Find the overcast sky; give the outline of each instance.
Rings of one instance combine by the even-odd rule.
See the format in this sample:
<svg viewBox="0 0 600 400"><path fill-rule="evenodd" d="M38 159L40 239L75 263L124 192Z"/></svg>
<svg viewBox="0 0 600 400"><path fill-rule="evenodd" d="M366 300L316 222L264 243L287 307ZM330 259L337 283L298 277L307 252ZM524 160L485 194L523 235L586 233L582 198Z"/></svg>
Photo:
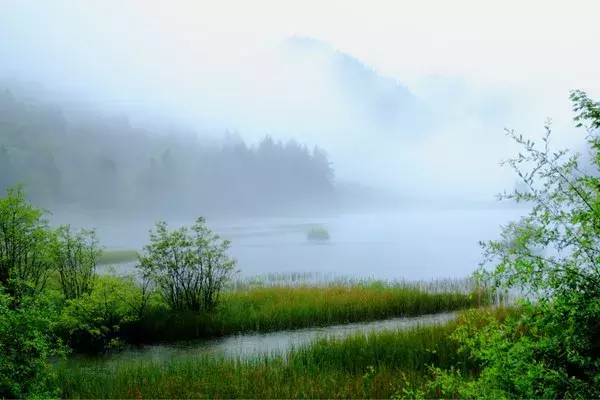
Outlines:
<svg viewBox="0 0 600 400"><path fill-rule="evenodd" d="M179 96L185 102L184 88L195 82L194 77L220 75L236 71L245 61L293 34L318 38L360 59L381 73L394 77L415 88L421 78L431 74L443 74L461 77L476 85L505 88L516 97L531 98L531 121L523 121L524 128L548 115L566 122L569 118L568 89L581 88L600 99L600 55L598 51L600 1L588 0L553 1L521 0L488 1L484 0L372 0L366 1L302 0L134 1L0 0L0 55L0 73L13 73L71 86L93 82L95 88L112 87L114 92L153 96L159 88L151 84L181 89ZM449 160L439 159L452 146L448 136L434 138L428 160L438 160L440 169ZM497 163L487 162L488 169L496 168ZM490 156L480 155L481 163ZM457 164L457 172L466 166Z"/></svg>
<svg viewBox="0 0 600 400"><path fill-rule="evenodd" d="M446 73L523 85L543 85L550 83L562 89L580 86L598 91L600 84L594 77L600 66L600 57L596 51L600 28L597 20L600 4L594 0L547 1L529 0L488 1L484 0L430 0L408 1L303 0L297 1L275 0L164 1L148 0L73 1L61 0L46 1L2 0L0 18L3 33L31 31L26 39L32 42L38 40L52 48L65 41L103 47L115 56L142 59L158 52L164 57L175 56L179 58L185 53L199 63L228 61L269 45L291 34L305 35L320 38L376 67L379 71L407 79L428 73ZM20 41L14 37L3 35L4 47ZM137 44L137 55L131 54L131 44ZM113 42L115 37L120 37L120 43Z"/></svg>

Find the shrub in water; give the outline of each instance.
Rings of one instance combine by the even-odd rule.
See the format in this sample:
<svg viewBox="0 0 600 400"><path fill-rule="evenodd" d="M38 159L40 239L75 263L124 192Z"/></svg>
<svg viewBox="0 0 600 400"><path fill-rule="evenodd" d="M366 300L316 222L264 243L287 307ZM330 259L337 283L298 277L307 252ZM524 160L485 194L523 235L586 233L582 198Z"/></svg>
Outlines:
<svg viewBox="0 0 600 400"><path fill-rule="evenodd" d="M309 240L329 240L330 237L328 231L324 228L319 227L321 228L313 228L308 232L307 236Z"/></svg>

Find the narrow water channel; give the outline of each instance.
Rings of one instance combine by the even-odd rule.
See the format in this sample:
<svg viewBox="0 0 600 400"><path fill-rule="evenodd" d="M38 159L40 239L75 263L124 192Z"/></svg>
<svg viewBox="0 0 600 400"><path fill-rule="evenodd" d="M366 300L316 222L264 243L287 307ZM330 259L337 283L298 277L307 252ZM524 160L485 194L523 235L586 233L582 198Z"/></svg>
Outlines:
<svg viewBox="0 0 600 400"><path fill-rule="evenodd" d="M249 357L268 354L276 354L283 355L292 348L309 343L319 338L328 337L342 338L360 332L365 333L386 330L404 329L420 325L444 323L456 317L458 312L432 314L409 318L396 318L379 321L286 331L282 331L264 334L243 334L207 341L179 342L175 344L144 346L109 354L102 357L103 361L166 361L180 357L188 357L198 355L214 355L228 358Z"/></svg>

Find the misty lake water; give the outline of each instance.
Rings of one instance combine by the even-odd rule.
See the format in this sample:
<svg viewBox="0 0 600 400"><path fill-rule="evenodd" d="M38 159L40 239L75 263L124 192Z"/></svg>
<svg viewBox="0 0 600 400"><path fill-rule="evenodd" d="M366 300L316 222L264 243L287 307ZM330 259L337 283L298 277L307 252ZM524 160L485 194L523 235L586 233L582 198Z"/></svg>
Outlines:
<svg viewBox="0 0 600 400"><path fill-rule="evenodd" d="M242 276L248 276L271 273L307 272L342 276L413 280L444 278L463 278L473 272L481 260L481 251L478 241L498 238L501 225L516 220L526 212L522 209L502 209L468 210L411 209L394 212L341 214L336 216L307 218L267 218L208 221L208 226L225 238L232 239L231 254L237 261ZM141 249L148 242L148 230L153 227L154 219L94 219L71 215L61 215L54 218L54 222L69 223L81 227L95 227L103 244L108 247ZM314 225L327 227L331 240L325 244L311 243L307 240L307 231ZM168 221L171 227L187 225L194 221ZM131 265L121 265L117 269L126 269Z"/></svg>
<svg viewBox="0 0 600 400"><path fill-rule="evenodd" d="M515 220L526 213L524 209L496 210L409 210L396 212L351 214L311 218L273 218L208 221L209 227L232 241L231 252L236 259L242 276L294 273L314 273L344 277L410 280L424 280L440 278L464 278L474 271L481 260L481 251L478 241L498 238L500 226ZM301 345L323 336L343 337L351 333L403 328L421 324L447 321L456 314L449 313L411 318L396 318L383 321L261 334L238 335L209 341L150 346L109 354L103 360L138 360L146 359L163 360L179 357L209 354L231 357L276 353L283 354L293 346ZM107 247L140 249L147 243L149 230L155 221L135 219L94 219L63 215L53 221L81 227L93 227L97 229L102 243ZM309 243L307 233L312 226L325 226L331 237L328 243ZM187 225L193 221L169 221L171 228ZM116 266L118 272L125 272L133 266L129 263Z"/></svg>

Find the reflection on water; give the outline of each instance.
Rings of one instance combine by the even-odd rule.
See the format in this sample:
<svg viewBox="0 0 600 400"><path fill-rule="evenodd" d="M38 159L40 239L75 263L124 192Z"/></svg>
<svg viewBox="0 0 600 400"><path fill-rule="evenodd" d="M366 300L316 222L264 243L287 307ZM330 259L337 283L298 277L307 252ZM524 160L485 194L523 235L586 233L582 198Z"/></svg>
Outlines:
<svg viewBox="0 0 600 400"><path fill-rule="evenodd" d="M320 337L333 337L342 338L352 334L394 329L403 329L423 324L444 323L457 316L457 313L441 313L443 314L428 315L412 318L397 318L373 322L304 329L289 331L283 331L265 334L249 334L239 335L208 341L187 342L165 345L146 346L113 353L102 357L107 361L127 361L146 360L163 361L181 357L188 357L198 355L216 355L231 358L256 356L268 354L278 354L283 355L293 347L309 343Z"/></svg>

